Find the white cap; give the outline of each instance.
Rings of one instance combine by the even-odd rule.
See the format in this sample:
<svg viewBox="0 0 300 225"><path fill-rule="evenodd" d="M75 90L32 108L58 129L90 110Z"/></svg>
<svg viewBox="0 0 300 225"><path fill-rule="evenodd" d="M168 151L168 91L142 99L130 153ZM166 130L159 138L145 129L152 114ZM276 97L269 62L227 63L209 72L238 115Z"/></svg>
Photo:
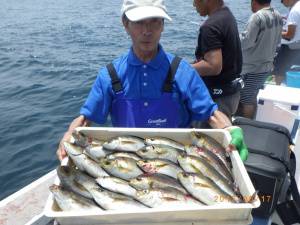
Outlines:
<svg viewBox="0 0 300 225"><path fill-rule="evenodd" d="M125 12L125 14L130 21L137 21L146 19L151 18L163 18L167 19L171 21L172 20L168 15L166 11L166 7L164 4L164 0L124 0L123 3L121 10L122 16Z"/></svg>

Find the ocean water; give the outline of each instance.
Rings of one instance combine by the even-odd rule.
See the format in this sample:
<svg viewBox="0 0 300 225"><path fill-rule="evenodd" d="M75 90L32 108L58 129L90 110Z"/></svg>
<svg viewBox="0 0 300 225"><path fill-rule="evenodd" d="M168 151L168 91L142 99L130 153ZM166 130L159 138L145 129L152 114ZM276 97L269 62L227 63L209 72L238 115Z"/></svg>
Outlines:
<svg viewBox="0 0 300 225"><path fill-rule="evenodd" d="M99 69L128 49L131 43L121 24L120 13L121 0L67 0L63 1L45 0L1 0L0 18L0 119L0 200L13 193L56 167L59 163L55 154L58 143L73 118L77 116L80 108L86 98ZM192 0L166 0L168 11L174 22L166 22L161 41L164 49L192 61L199 26L205 19L198 16L192 5ZM251 13L250 8L250 0L224 0L237 19L240 31L244 28L246 22ZM274 5L282 14L287 12L279 2L274 1Z"/></svg>

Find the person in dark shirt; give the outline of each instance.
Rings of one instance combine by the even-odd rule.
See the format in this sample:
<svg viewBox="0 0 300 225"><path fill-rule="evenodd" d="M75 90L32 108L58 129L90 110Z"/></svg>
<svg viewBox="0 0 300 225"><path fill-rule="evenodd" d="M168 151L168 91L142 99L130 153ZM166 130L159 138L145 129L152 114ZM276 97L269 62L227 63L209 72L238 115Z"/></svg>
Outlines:
<svg viewBox="0 0 300 225"><path fill-rule="evenodd" d="M242 67L242 56L241 45L237 25L235 18L228 7L224 6L223 0L194 0L193 4L200 16L208 16L208 19L201 25L198 40L198 45L195 52L196 60L193 65L206 84L214 101L218 104L219 110L226 114L230 118L236 112L240 97L240 90L242 86L242 80L240 79L240 75Z"/></svg>

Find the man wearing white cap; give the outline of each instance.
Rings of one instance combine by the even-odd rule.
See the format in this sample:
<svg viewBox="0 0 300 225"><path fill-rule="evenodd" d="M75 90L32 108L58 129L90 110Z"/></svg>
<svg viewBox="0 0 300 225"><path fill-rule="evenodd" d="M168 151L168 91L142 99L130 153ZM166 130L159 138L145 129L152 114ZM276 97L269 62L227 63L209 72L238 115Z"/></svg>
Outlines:
<svg viewBox="0 0 300 225"><path fill-rule="evenodd" d="M109 114L111 118L112 125L116 127L145 127L168 128L189 127L192 120L204 121L208 121L211 126L215 128L223 128L231 125L229 119L217 109L217 105L213 102L205 85L202 81L197 72L192 68L188 62L165 52L163 48L159 43L164 26L164 19L171 20L167 13L163 0L124 0L122 8L122 21L126 31L132 39L132 46L129 51L105 67L101 69L98 76L86 101L80 111L80 116L73 121L64 136L57 152L58 158L61 159L66 155L63 145L63 141L69 140L72 132L76 127L88 125L91 121L103 125L106 121Z"/></svg>

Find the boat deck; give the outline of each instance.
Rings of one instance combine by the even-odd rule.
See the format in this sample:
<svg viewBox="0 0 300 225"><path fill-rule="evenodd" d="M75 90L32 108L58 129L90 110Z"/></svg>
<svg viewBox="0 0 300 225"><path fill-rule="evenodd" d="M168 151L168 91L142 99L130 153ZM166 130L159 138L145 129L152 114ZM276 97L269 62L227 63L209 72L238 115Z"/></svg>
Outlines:
<svg viewBox="0 0 300 225"><path fill-rule="evenodd" d="M51 219L45 217L42 213L47 199L49 195L49 187L54 181L57 171L53 170L39 179L10 196L6 198L0 202L0 225L25 225L23 224L38 225L53 224L53 220L51 224Z"/></svg>

